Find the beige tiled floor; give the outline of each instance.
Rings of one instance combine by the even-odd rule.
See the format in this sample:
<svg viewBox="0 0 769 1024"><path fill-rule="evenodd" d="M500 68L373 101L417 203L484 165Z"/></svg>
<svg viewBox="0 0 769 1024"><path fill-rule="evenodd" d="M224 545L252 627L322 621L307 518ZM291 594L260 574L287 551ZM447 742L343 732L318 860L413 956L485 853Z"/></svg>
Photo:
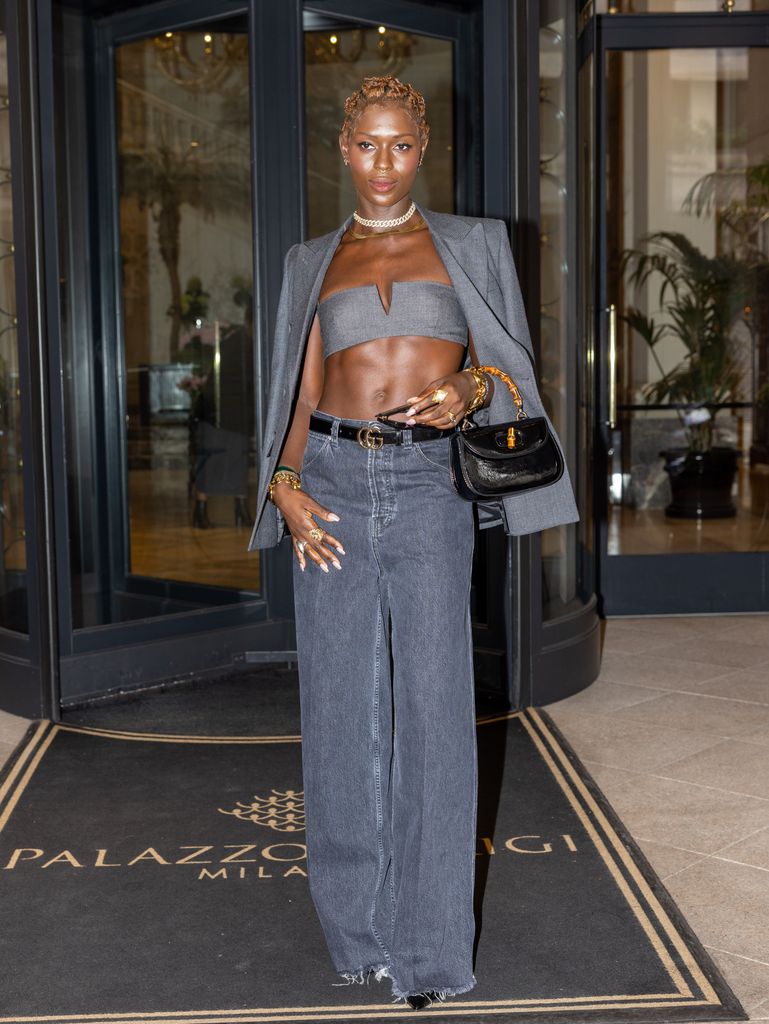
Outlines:
<svg viewBox="0 0 769 1024"><path fill-rule="evenodd" d="M614 619L606 624L601 676L588 690L547 707L630 830L755 1021L769 1021L769 615L729 617ZM0 764L27 729L28 721L0 712Z"/></svg>
<svg viewBox="0 0 769 1024"><path fill-rule="evenodd" d="M717 617L614 619L606 623L601 676L588 690L547 707L643 850L695 930L725 974L753 1020L769 1021L769 615Z"/></svg>

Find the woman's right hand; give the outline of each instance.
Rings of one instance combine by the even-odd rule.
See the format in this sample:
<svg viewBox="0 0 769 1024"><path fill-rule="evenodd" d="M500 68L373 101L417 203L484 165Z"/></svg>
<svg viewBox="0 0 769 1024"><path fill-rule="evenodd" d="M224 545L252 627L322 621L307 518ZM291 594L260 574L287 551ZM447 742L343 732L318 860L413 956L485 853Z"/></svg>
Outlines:
<svg viewBox="0 0 769 1024"><path fill-rule="evenodd" d="M342 567L333 549L342 554L346 553L340 541L324 530L322 540L315 539L310 534L310 530L321 529L314 517L329 522L338 522L340 517L322 506L303 490L294 490L286 482L275 484L273 492L273 501L282 514L287 527L292 536L293 548L302 571L304 571L307 555L322 571L329 572L326 559L340 571Z"/></svg>

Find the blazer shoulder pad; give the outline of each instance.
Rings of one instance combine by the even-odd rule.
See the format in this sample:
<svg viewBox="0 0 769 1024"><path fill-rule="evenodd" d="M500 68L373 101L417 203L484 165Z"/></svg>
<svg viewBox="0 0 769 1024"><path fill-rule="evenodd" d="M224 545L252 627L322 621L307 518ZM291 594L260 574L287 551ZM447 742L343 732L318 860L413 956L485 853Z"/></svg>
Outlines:
<svg viewBox="0 0 769 1024"><path fill-rule="evenodd" d="M496 225L504 225L503 221L497 218L451 214L442 212L430 211L430 215L432 219L438 219L448 225L467 225L470 229L480 223L485 227Z"/></svg>
<svg viewBox="0 0 769 1024"><path fill-rule="evenodd" d="M300 243L312 249L323 249L327 247L338 233L339 229L337 228L332 231L316 237L304 240L304 243Z"/></svg>
<svg viewBox="0 0 769 1024"><path fill-rule="evenodd" d="M430 221L443 233L448 237L462 238L480 224L488 244L493 239L493 244L498 245L499 234L508 232L504 221L496 218L458 215L430 211Z"/></svg>
<svg viewBox="0 0 769 1024"><path fill-rule="evenodd" d="M293 243L285 253L283 260L283 273L284 277L288 272L293 270L293 266L296 262L298 251L300 247L300 243Z"/></svg>

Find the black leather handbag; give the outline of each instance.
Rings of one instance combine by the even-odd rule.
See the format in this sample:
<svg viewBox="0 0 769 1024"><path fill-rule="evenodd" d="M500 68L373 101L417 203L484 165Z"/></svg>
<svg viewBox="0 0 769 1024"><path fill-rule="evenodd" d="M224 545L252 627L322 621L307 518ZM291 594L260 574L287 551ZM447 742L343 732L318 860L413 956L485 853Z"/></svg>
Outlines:
<svg viewBox="0 0 769 1024"><path fill-rule="evenodd" d="M478 369L501 379L509 388L518 410L516 419L508 423L499 423L483 427L461 426L450 438L450 466L453 483L460 495L470 501L502 498L556 482L562 476L564 468L563 459L545 417L528 417L524 411L522 399L517 385L507 374L495 367L482 366Z"/></svg>

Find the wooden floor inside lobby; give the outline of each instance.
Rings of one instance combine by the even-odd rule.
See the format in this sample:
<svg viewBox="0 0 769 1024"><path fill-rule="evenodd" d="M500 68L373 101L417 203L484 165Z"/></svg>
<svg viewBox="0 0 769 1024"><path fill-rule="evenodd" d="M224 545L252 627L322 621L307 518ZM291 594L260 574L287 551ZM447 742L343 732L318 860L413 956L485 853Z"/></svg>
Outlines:
<svg viewBox="0 0 769 1024"><path fill-rule="evenodd" d="M703 943L723 971L753 1021L769 1021L769 615L611 619L605 626L602 672L597 682L584 692L547 708L649 859ZM28 726L26 720L0 712L0 762L5 760Z"/></svg>

